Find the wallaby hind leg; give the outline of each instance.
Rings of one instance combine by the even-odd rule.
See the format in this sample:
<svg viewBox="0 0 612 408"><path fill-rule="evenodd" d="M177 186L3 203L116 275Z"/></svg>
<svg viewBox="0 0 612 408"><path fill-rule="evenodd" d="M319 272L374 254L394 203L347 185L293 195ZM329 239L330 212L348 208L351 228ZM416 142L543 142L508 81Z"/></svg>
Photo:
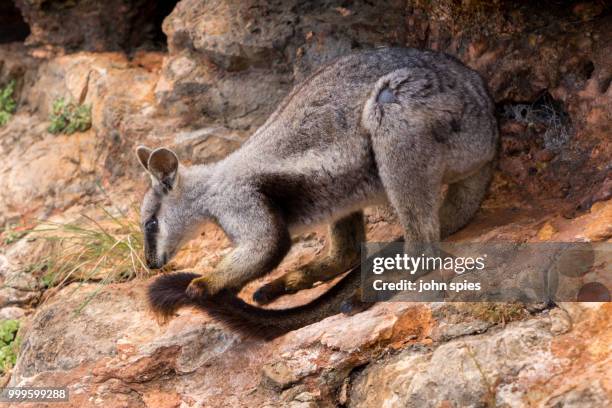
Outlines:
<svg viewBox="0 0 612 408"><path fill-rule="evenodd" d="M440 242L440 225L438 213L440 204L439 192L440 186L416 175L405 175L412 178L411 182L401 183L395 176L385 177L385 186L389 201L395 210L403 229L405 251L410 255L416 256L417 254L411 252L420 252L424 244ZM386 169L385 173L391 169Z"/></svg>
<svg viewBox="0 0 612 408"><path fill-rule="evenodd" d="M378 173L388 199L395 211L403 228L406 252L420 250L421 243L438 243L440 236L439 212L441 183L445 166L445 153L449 148L448 133L453 132L452 127L444 125L453 120L452 116L441 110L434 112L423 107L437 85L436 77L417 70L399 69L379 79L364 106L362 121L364 128L369 132Z"/></svg>
<svg viewBox="0 0 612 408"><path fill-rule="evenodd" d="M441 231L441 237L444 238L454 233L464 227L472 218L479 208L484 198L492 177L494 164L489 162L475 173L460 181L450 184L439 213L440 217Z"/></svg>
<svg viewBox="0 0 612 408"><path fill-rule="evenodd" d="M380 177L388 199L394 209L403 228L406 251L420 250L420 244L438 242L440 238L440 226L438 214L440 205L441 173L440 155L436 152L434 147L428 148L417 146L421 137L407 132L402 135L397 132L384 132L373 137L373 148ZM431 156L427 157L421 152L431 152Z"/></svg>
<svg viewBox="0 0 612 408"><path fill-rule="evenodd" d="M311 288L317 282L330 280L359 263L360 259L360 246L365 240L365 227L362 211L357 211L334 222L329 227L329 235L330 245L328 255L321 259L305 265L294 271L287 273L265 285L255 292L253 296L254 300L261 304L266 304L285 294L294 293L302 289Z"/></svg>

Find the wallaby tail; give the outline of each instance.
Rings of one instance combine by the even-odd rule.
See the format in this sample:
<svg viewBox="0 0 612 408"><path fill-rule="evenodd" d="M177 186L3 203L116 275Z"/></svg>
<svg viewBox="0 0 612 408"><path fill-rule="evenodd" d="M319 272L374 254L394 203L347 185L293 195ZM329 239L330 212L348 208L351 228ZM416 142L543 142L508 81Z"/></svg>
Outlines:
<svg viewBox="0 0 612 408"><path fill-rule="evenodd" d="M148 288L148 297L149 303L154 312L168 318L180 308L186 306L193 306L204 310L214 318L227 324L233 329L253 337L268 339L274 338L288 332L316 322L326 317L339 313L343 302L353 296L360 286L360 268L356 267L348 272L342 279L326 292L309 303L297 307L285 309L265 309L248 304L230 290L224 290L213 296L206 298L192 299L186 295L186 289L191 281L201 275L193 273L182 272L160 275Z"/></svg>

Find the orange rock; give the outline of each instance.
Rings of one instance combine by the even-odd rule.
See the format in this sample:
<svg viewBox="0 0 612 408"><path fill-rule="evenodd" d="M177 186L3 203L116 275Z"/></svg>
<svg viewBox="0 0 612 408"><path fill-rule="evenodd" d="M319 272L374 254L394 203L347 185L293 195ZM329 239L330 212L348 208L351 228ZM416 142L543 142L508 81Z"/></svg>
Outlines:
<svg viewBox="0 0 612 408"><path fill-rule="evenodd" d="M537 235L538 239L542 241L549 241L554 236L557 231L556 230L551 223L547 222L538 232Z"/></svg>

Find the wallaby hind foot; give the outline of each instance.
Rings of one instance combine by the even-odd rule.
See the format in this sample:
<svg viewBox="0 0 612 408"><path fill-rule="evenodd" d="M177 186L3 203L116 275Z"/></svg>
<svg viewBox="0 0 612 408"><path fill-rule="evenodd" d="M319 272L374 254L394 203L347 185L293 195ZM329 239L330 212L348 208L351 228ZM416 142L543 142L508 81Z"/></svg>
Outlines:
<svg viewBox="0 0 612 408"><path fill-rule="evenodd" d="M491 162L486 164L473 174L464 179L449 185L443 202L440 209L439 214L441 226L441 237L444 238L458 231L466 225L473 217L478 210L485 196L493 175L495 162Z"/></svg>
<svg viewBox="0 0 612 408"><path fill-rule="evenodd" d="M312 288L318 282L328 281L345 272L359 263L360 259L360 246L365 240L365 227L362 211L357 211L334 222L329 227L329 252L324 258L307 264L294 271L289 272L261 287L253 295L253 299L260 304L268 304L282 295L294 293L300 290Z"/></svg>

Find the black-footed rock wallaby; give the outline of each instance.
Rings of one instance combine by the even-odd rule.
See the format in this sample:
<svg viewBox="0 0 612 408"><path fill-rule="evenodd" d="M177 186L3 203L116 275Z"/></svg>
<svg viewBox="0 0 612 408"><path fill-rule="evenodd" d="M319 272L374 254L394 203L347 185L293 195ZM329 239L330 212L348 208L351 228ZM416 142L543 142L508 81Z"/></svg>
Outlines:
<svg viewBox="0 0 612 408"><path fill-rule="evenodd" d="M235 295L247 283L275 269L291 247L291 233L319 222L330 222L330 251L326 257L274 280L257 291L253 297L259 304L333 278L358 264L360 244L365 240L363 207L386 202L394 208L402 226L407 252L419 243L434 243L464 226L478 209L491 179L498 140L494 104L481 77L458 60L443 53L402 48L381 48L344 56L318 69L284 99L274 113L240 148L217 163L187 167L181 164L171 149L138 147L136 156L152 177L152 186L144 198L141 213L147 265L159 269L173 257L181 245L196 234L203 223L211 219L221 227L235 246L210 274L174 273L158 277L149 288L149 299L153 310L167 317L186 304L199 306L236 326L256 328L266 336L282 333L338 312L342 301L359 288L359 275L353 271L321 297L304 306L279 311L252 306ZM442 185L449 185L444 198L441 194Z"/></svg>

